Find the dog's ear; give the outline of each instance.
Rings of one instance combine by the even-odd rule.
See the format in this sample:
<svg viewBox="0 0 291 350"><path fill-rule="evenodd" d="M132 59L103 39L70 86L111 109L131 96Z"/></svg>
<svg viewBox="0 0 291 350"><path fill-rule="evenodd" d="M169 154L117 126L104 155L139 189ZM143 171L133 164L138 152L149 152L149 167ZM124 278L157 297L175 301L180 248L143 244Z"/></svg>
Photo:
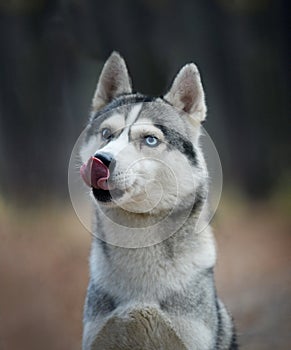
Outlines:
<svg viewBox="0 0 291 350"><path fill-rule="evenodd" d="M124 93L128 93L132 92L131 82L124 59L117 52L113 52L107 60L104 66L99 79L95 93L93 98L92 105L94 111L98 111L115 97L119 95Z"/></svg>
<svg viewBox="0 0 291 350"><path fill-rule="evenodd" d="M205 98L199 72L195 64L191 63L184 66L177 75L173 83L171 88L164 98L166 100L178 109L190 115L192 120L195 122L201 122L205 119L206 115L206 109Z"/></svg>

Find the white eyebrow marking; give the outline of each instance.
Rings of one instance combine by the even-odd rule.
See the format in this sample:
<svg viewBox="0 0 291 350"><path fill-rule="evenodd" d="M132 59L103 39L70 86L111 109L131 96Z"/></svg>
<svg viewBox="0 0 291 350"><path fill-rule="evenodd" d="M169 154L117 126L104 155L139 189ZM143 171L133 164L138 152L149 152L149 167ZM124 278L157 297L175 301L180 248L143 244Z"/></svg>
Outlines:
<svg viewBox="0 0 291 350"><path fill-rule="evenodd" d="M141 102L133 107L127 115L126 124L124 127L124 129L119 136L115 139L114 139L98 151L102 151L112 153L114 156L119 153L122 148L128 143L128 135L131 125L137 118L142 107L142 106Z"/></svg>
<svg viewBox="0 0 291 350"><path fill-rule="evenodd" d="M125 116L122 114L118 113L114 113L113 115L106 119L101 123L99 128L100 130L107 127L115 131L117 131L124 127L125 120Z"/></svg>
<svg viewBox="0 0 291 350"><path fill-rule="evenodd" d="M139 103L132 108L128 114L126 120L126 124L124 129L119 137L121 139L128 140L129 129L136 120L142 107L142 103Z"/></svg>
<svg viewBox="0 0 291 350"><path fill-rule="evenodd" d="M131 110L128 115L126 119L126 128L128 129L136 120L142 107L142 103L138 103L140 104L135 105Z"/></svg>
<svg viewBox="0 0 291 350"><path fill-rule="evenodd" d="M164 135L161 131L160 129L159 129L150 122L148 121L150 120L138 120L131 128L131 135L133 139L140 135L147 136L147 135L151 135L156 137L160 140L164 140Z"/></svg>

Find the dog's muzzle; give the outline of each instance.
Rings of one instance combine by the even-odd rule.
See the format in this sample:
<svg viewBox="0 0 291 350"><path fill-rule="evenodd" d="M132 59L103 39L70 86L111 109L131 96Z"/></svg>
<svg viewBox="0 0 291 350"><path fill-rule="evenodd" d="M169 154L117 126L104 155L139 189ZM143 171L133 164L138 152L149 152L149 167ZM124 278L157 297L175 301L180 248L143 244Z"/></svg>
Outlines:
<svg viewBox="0 0 291 350"><path fill-rule="evenodd" d="M89 159L87 163L83 164L80 169L81 176L86 184L94 189L109 190L108 180L110 176L109 166L113 158L108 154L96 154Z"/></svg>

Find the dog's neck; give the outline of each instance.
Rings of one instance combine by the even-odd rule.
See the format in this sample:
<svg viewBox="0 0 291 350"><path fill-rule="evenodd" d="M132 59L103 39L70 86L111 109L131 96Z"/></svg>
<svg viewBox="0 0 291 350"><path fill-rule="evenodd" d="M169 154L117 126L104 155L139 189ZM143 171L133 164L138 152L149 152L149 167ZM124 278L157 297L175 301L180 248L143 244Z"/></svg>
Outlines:
<svg viewBox="0 0 291 350"><path fill-rule="evenodd" d="M141 295L148 296L160 293L160 286L169 284L169 279L174 283L176 288L185 283L201 270L213 268L216 258L215 246L210 226L199 232L195 232L195 227L198 215L198 206L181 224L175 232L168 232L176 223L183 213L177 213L176 217L172 217L170 221L162 225L166 229L162 233L154 229L146 229L138 228L131 233L128 228L120 228L109 219L105 219L104 213L97 212L97 219L98 237L102 239L93 240L91 266L92 276L96 276L96 284L99 277L108 288L118 295L121 293L129 298ZM127 220L136 217L133 213L125 213L120 209L108 208L107 213L111 213L111 217L118 218L118 215L126 215ZM148 223L153 218L139 214L138 219L139 223ZM141 280L140 271L145 271ZM113 239L114 245L110 244ZM140 248L138 249L125 249L130 248ZM174 287L169 285L170 289Z"/></svg>
<svg viewBox="0 0 291 350"><path fill-rule="evenodd" d="M199 228L204 222L203 217L205 210L205 195L196 195L195 201L189 201L190 205L181 209L178 205L174 210L155 212L137 213L128 211L120 207L107 207L101 206L96 209L96 230L98 237L110 244L121 247L134 248L139 248L154 245L170 238L172 241L179 236L179 241L184 240L193 238L198 232Z"/></svg>

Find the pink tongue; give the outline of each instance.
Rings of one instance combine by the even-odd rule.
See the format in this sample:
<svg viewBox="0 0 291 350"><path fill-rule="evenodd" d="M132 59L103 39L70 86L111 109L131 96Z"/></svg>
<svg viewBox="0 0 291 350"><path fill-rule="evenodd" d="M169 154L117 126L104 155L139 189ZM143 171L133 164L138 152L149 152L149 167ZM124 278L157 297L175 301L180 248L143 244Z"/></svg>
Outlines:
<svg viewBox="0 0 291 350"><path fill-rule="evenodd" d="M103 162L97 158L93 157L92 157L88 160L87 164L83 164L80 169L80 172L82 177L84 181L89 187L93 187L97 189L109 190L107 189L109 189L107 181L110 175L109 169L105 166Z"/></svg>

